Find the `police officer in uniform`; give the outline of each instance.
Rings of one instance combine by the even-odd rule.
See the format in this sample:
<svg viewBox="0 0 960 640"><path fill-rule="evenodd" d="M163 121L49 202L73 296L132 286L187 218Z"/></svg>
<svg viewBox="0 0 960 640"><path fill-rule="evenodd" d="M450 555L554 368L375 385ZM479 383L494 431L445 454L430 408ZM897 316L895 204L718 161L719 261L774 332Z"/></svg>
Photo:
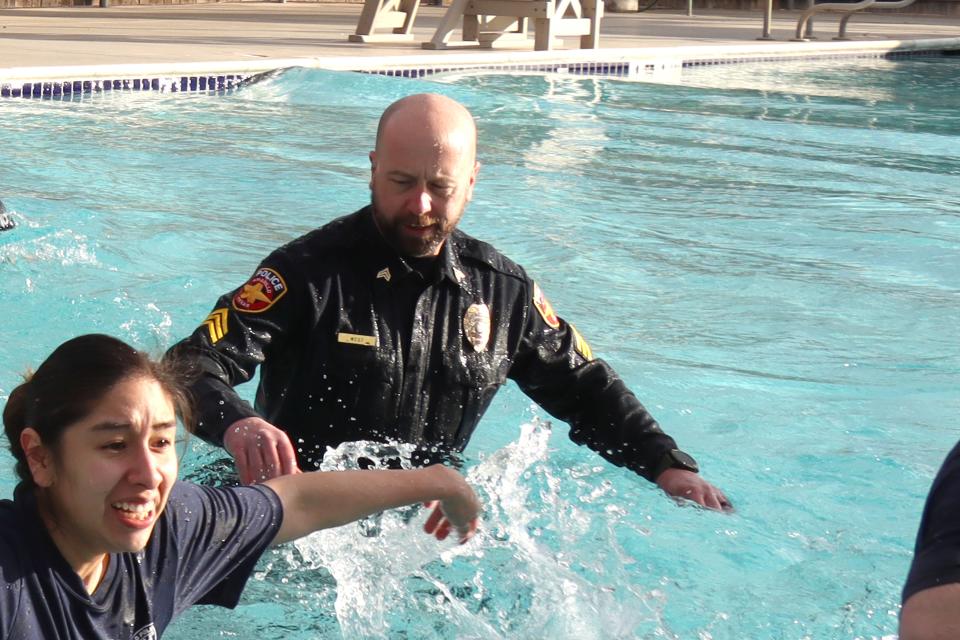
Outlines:
<svg viewBox="0 0 960 640"><path fill-rule="evenodd" d="M558 317L537 284L521 268L490 246L456 229L477 179L476 127L465 107L444 96L424 94L406 97L389 106L380 119L375 150L370 153L372 205L327 224L271 253L242 287L221 297L205 321L185 340L172 347L169 356L194 360L202 372L192 389L200 411L199 434L232 454L243 483L316 467L327 447L356 440L413 442L428 452L463 450L496 391L509 378L550 414L568 423L572 440L656 483L669 494L716 510L730 506L722 492L700 477L695 459L679 449L605 361L596 358L573 325ZM254 408L240 399L232 387L250 379L259 366L260 378Z"/></svg>

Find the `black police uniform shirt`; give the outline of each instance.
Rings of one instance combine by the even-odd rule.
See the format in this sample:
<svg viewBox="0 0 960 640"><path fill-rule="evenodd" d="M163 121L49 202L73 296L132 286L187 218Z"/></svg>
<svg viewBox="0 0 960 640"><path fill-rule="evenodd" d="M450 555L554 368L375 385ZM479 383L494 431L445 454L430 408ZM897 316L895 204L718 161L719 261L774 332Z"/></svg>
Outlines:
<svg viewBox="0 0 960 640"><path fill-rule="evenodd" d="M210 442L221 446L224 430L238 419L259 415L289 434L303 468L316 468L327 447L354 440L396 441L462 451L495 393L509 378L553 416L571 424L570 438L595 450L606 459L649 478L666 451L676 446L607 364L593 357L589 345L572 325L557 316L539 287L520 267L488 245L456 229L445 243L432 270L398 255L379 234L369 206L300 237L270 254L244 286L219 298L215 308L191 336L171 348L169 357L184 357L200 365L202 374L191 389L200 409L200 434ZM260 366L260 378L253 409L231 389L251 379Z"/></svg>
<svg viewBox="0 0 960 640"><path fill-rule="evenodd" d="M960 443L958 443L946 458L932 485L926 501L916 541L914 556L902 594L902 603L919 591L946 584L960 583Z"/></svg>
<svg viewBox="0 0 960 640"><path fill-rule="evenodd" d="M87 593L78 574L71 568L52 541L39 517L33 492L20 484L13 499L0 501L0 640L152 640L160 636L173 618L195 603L235 607L254 565L275 536L282 521L282 508L276 493L264 486L218 489L177 482L143 552L111 554L105 575L93 595Z"/></svg>

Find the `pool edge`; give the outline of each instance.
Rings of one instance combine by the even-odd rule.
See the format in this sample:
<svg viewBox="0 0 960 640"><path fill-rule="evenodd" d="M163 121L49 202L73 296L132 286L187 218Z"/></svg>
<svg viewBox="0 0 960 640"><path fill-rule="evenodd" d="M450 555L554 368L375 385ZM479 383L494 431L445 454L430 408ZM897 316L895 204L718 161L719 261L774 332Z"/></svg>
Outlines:
<svg viewBox="0 0 960 640"><path fill-rule="evenodd" d="M542 72L567 71L606 74L635 77L655 70L700 65L807 59L872 58L933 54L960 50L960 37L906 40L796 42L762 42L741 44L545 51L513 51L449 52L442 56L428 54L379 56L327 56L236 61L6 68L0 70L0 98L37 98L67 96L72 94L115 90L172 92L220 90L230 88L255 76L290 67L299 67L417 77L443 72L468 71L519 71Z"/></svg>

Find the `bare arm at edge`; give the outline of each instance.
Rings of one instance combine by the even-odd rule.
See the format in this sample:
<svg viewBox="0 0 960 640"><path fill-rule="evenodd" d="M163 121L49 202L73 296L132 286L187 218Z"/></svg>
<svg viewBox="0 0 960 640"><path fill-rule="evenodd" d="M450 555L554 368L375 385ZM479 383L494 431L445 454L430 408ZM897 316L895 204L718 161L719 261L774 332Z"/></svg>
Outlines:
<svg viewBox="0 0 960 640"><path fill-rule="evenodd" d="M960 584L951 583L919 591L910 597L904 604L901 614L899 634L900 640L955 640L960 637Z"/></svg>
<svg viewBox="0 0 960 640"><path fill-rule="evenodd" d="M474 492L459 473L442 465L434 465L423 469L401 470L361 470L301 473L274 478L263 483L277 493L283 506L283 522L273 542L277 544L299 538L321 529L340 526L377 512L416 503L437 503L425 526L426 531L443 540L452 529L456 531L462 544L470 539L476 530L480 504Z"/></svg>

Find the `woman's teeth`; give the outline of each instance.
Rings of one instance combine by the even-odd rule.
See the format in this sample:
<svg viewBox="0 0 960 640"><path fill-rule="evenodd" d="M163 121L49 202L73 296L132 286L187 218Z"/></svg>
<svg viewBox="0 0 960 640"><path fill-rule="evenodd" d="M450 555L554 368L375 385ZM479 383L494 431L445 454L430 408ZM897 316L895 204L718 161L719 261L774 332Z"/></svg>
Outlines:
<svg viewBox="0 0 960 640"><path fill-rule="evenodd" d="M127 515L135 519L142 520L148 519L153 514L153 506L149 504L139 504L125 503L121 502L110 505L114 508L122 511Z"/></svg>

